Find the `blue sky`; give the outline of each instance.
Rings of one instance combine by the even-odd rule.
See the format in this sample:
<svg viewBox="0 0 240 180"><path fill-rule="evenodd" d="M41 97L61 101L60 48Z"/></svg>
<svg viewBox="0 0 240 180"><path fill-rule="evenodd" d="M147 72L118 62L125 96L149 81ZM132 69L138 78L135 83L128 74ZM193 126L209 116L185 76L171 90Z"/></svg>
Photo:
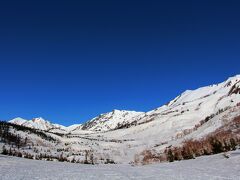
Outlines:
<svg viewBox="0 0 240 180"><path fill-rule="evenodd" d="M175 0L163 1L142 0L136 1L126 0L118 1L68 1L64 0L54 1L9 1L0 2L0 98L1 102L0 109L0 119L7 120L18 116L28 119L41 116L56 123L67 125L84 122L101 113L110 111L114 109L126 109L140 111L147 111L158 107L172 99L187 89L194 89L202 86L220 82L231 76L239 74L240 64L240 22L239 1L204 1L179 1Z"/></svg>

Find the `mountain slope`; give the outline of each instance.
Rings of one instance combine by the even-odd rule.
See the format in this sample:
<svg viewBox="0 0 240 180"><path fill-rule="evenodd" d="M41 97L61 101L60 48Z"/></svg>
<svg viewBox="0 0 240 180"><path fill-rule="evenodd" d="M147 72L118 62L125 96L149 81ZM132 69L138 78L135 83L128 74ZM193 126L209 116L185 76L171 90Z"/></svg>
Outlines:
<svg viewBox="0 0 240 180"><path fill-rule="evenodd" d="M168 104L139 116L132 128L125 129L124 133L120 132L118 137L118 133L114 132L111 134L117 138L123 134L124 134L123 137L134 138L140 138L138 139L147 138L151 140L160 139L162 137L165 141L182 135L180 134L184 134L184 131L191 131L197 125L198 125L205 120L213 118L216 114L236 105L240 102L240 94L230 94L232 87L238 85L240 81L240 76L235 76L220 84L211 86L204 87L193 91L187 91L182 94L176 98Z"/></svg>

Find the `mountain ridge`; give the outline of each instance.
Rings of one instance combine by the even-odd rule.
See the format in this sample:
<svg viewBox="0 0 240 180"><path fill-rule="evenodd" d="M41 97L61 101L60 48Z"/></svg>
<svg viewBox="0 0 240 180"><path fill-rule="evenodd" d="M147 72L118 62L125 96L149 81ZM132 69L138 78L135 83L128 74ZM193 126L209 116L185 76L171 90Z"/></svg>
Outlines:
<svg viewBox="0 0 240 180"><path fill-rule="evenodd" d="M153 110L146 112L140 112L125 110L119 110L115 109L110 112L103 113L90 120L89 120L82 124L78 124L67 126L51 123L51 122L40 117L39 118L35 118L31 120L27 120L19 117L9 121L9 122L20 125L28 127L37 128L35 129L45 130L58 129L69 132L73 131L78 128L79 130L102 131L113 130L128 123L128 124L139 116L150 113L158 109L162 109L168 107L176 106L183 98L186 102L181 102L184 104L188 102L186 99L193 101L204 96L208 96L215 93L223 88L226 88L232 86L232 88L228 93L240 93L239 87L238 83L240 82L240 75L236 75L229 78L221 83L211 85L198 88L194 90L187 90L182 93L178 96L172 100L166 105L161 106ZM128 118L124 118L123 116L129 116ZM112 118L114 122L109 122ZM99 125L100 124L104 124L104 127ZM201 91L200 94L196 92ZM33 121L40 121L36 122Z"/></svg>

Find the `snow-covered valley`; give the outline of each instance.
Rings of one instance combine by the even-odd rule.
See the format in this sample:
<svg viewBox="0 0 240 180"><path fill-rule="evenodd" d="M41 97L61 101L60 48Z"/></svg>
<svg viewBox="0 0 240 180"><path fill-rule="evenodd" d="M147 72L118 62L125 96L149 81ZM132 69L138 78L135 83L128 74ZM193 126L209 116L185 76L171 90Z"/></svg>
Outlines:
<svg viewBox="0 0 240 180"><path fill-rule="evenodd" d="M0 168L1 180L17 180L22 179L26 180L43 179L53 180L57 179L68 180L66 179L77 180L81 179L88 180L106 179L112 180L119 179L123 180L132 179L137 179L141 180L146 179L157 180L161 179L168 180L182 180L186 179L199 180L207 180L205 179L214 180L216 179L221 180L240 180L240 151L230 152L230 158L226 159L223 154L201 157L194 160L190 160L171 163L163 163L155 165L143 166L117 165L86 165L56 162L39 161L7 156L0 156Z"/></svg>
<svg viewBox="0 0 240 180"><path fill-rule="evenodd" d="M228 79L221 83L204 87L194 90L188 90L183 93L165 105L148 112L141 112L118 110L102 114L83 124L78 124L67 127L52 123L41 118L36 118L32 120L27 120L20 118L13 119L6 123L2 122L1 127L1 135L0 148L4 154L34 159L55 161L55 160L86 164L147 164L188 159L208 154L213 154L233 150L240 143L240 130L239 126L240 108L240 74ZM220 142L221 146L216 149Z"/></svg>

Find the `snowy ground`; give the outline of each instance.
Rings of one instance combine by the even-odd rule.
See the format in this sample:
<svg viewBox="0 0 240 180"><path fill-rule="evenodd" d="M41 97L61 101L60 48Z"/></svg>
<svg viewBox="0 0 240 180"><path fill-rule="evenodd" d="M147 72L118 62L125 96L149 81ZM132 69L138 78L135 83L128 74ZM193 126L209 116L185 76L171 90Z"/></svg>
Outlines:
<svg viewBox="0 0 240 180"><path fill-rule="evenodd" d="M201 157L195 160L183 161L171 163L165 163L154 165L133 167L129 165L86 165L66 163L38 161L0 155L0 180L31 179L72 179L70 180L81 179L85 180L90 179L108 179L112 180L117 179L165 179L163 180L172 179L201 179L205 180L222 179L229 179L240 180L240 151L236 151L231 153L230 159L223 158L223 154L205 157Z"/></svg>

